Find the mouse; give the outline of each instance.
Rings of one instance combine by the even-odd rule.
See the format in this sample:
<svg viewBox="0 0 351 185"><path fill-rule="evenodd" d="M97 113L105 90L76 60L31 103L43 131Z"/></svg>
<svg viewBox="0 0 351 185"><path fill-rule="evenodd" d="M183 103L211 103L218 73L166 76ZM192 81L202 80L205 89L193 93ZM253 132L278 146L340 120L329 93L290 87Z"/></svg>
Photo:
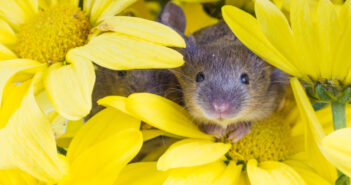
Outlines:
<svg viewBox="0 0 351 185"><path fill-rule="evenodd" d="M267 63L244 46L232 32L223 20L216 24L205 28L187 36L184 35L186 24L185 16L183 10L177 5L171 2L165 6L160 18L162 23L172 28L182 35L187 45L185 49L178 49L184 56L185 64L177 69L169 69L177 78L182 90L184 105L194 120L203 131L214 136L219 139L225 139L235 143L250 132L252 124L256 121L265 119L278 109L283 99L288 82L288 75L278 69Z"/></svg>
<svg viewBox="0 0 351 185"><path fill-rule="evenodd" d="M166 69L145 69L123 70L112 70L96 65L95 68L96 78L96 82L94 86L92 97L93 104L92 109L90 113L87 118L91 117L104 108L104 107L97 104L98 100L106 96L113 96L113 95L126 97L133 93L146 92L156 94L165 97L174 101L182 105L182 97L178 82L174 74Z"/></svg>

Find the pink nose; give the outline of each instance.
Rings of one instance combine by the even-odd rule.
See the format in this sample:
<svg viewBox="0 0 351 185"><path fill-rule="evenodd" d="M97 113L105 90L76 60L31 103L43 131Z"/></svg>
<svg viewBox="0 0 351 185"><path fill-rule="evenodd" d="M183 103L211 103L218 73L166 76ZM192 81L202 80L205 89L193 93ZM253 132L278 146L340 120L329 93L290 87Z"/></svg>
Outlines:
<svg viewBox="0 0 351 185"><path fill-rule="evenodd" d="M221 101L216 101L215 99L212 103L212 105L215 111L219 113L223 113L228 111L230 107L229 104L229 103Z"/></svg>

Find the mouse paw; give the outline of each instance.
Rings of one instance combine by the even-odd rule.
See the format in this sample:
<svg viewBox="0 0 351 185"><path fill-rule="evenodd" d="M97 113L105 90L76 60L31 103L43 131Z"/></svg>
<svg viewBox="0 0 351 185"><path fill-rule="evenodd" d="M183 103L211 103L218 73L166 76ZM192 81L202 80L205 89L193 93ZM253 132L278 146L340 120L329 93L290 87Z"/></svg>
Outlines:
<svg viewBox="0 0 351 185"><path fill-rule="evenodd" d="M217 138L221 138L225 137L226 133L226 130L222 127L218 125L214 124L205 124L202 126L202 130L206 133L212 135Z"/></svg>
<svg viewBox="0 0 351 185"><path fill-rule="evenodd" d="M234 143L238 141L244 137L246 135L251 132L251 122L242 122L234 125L228 135L228 139L229 139Z"/></svg>

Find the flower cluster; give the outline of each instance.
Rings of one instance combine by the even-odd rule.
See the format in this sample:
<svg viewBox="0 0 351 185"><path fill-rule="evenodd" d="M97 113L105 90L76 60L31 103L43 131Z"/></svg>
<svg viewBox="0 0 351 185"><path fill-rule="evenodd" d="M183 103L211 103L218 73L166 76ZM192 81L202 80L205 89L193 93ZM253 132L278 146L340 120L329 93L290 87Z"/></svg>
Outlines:
<svg viewBox="0 0 351 185"><path fill-rule="evenodd" d="M174 0L184 11L187 24L184 35L157 21L165 1L155 2L136 0L2 0L0 7L0 185L41 185L45 184L72 185L224 185L248 184L349 185L351 175L351 127L346 118L351 115L351 60L350 44L351 40L351 0L229 0L225 1L209 0ZM205 133L194 121L186 108L164 97L149 93L133 93L127 97L111 95L100 99L97 103L104 108L96 114L87 116L93 108L92 95L96 79L95 69L102 67L112 71L178 68L184 64L182 49L187 46L184 37L210 25L218 23L223 19L235 35L247 48L270 64L290 75L290 88L280 108L267 118L254 122L250 132L238 141L234 142Z"/></svg>

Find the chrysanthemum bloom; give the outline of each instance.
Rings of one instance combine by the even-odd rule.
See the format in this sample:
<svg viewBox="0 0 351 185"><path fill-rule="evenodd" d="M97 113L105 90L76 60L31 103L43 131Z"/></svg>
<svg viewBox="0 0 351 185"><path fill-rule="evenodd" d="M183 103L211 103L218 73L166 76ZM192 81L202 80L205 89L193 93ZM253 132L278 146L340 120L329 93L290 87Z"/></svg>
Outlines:
<svg viewBox="0 0 351 185"><path fill-rule="evenodd" d="M229 185L241 183L248 184L330 184L328 177L334 174L322 177L305 162L301 159L304 154L299 152L303 151L303 144L294 137L291 134L296 117L296 111L287 110L276 114L264 121L253 124L252 132L238 142L233 144L229 141L216 141L215 138L200 131L197 125L192 122L190 117L185 109L169 100L156 95L145 93L138 93L129 96L127 99L107 97L111 102L101 100L105 104L121 109L153 126L162 130L185 138L172 145L160 158L157 163L157 169L168 173L163 185L201 185L208 184Z"/></svg>
<svg viewBox="0 0 351 185"><path fill-rule="evenodd" d="M179 66L183 64L182 55L166 46L185 47L183 39L171 29L158 23L134 17L114 16L136 1L135 0L119 1L83 1L83 10L78 7L79 0L57 1L20 1L10 0L0 2L0 55L1 67L0 100L3 100L4 91L9 83L20 82L31 77L32 74L38 71L45 71L44 81L43 85L54 107L60 114L69 119L78 119L88 114L91 108L91 93L95 79L93 61L97 64L110 69L121 70L140 68L170 68Z"/></svg>
<svg viewBox="0 0 351 185"><path fill-rule="evenodd" d="M321 0L317 3L309 3L312 1L297 0L289 2L291 6L290 13L290 22L274 4L267 0L257 0L255 6L256 18L232 6L227 6L223 8L223 15L225 20L238 38L251 50L271 64L281 69L300 80L293 80L294 89L299 89L300 81L304 85L308 94L313 101L318 101L331 102L333 115L334 127L335 130L346 127L345 108L345 104L350 103L351 65L351 54L349 50L349 46L351 38L351 28L350 24L351 16L351 1L347 1L342 5L335 5L328 0ZM340 137L339 147L342 145L345 151L351 151L351 143L342 142ZM300 108L303 110L309 110L308 114L310 119L313 114L313 110ZM294 90L296 96L305 96L300 92ZM318 141L322 138L315 137L319 146L323 143ZM333 133L336 139L338 134L342 134L342 132ZM336 146L330 150L339 150ZM315 122L315 120L311 120L308 122Z"/></svg>
<svg viewBox="0 0 351 185"><path fill-rule="evenodd" d="M46 153L39 153L40 150L37 151L36 156L26 156L29 158L34 158L39 161L32 161L28 160L28 162L43 164L44 168L34 168L26 173L16 170L0 170L0 182L7 185L16 184L35 184L39 184L80 185L84 184L99 185L113 185L116 181L119 173L125 165L131 161L134 156L138 153L142 145L143 140L141 132L139 129L140 125L140 121L114 108L106 108L98 113L84 124L73 139L67 151L67 156L58 156L56 149L56 144L53 140L53 136L51 133L52 142L48 142L40 143L42 150L46 150ZM152 168L149 163L144 165L138 165L142 168ZM51 168L54 164L57 168Z"/></svg>
<svg viewBox="0 0 351 185"><path fill-rule="evenodd" d="M91 108L91 95L95 80L94 67L92 61L101 66L112 69L157 68L168 68L183 65L182 55L166 46L185 47L184 41L176 32L162 24L134 17L115 16L136 1L132 0L108 1L104 0L94 1L83 1L83 8L78 8L79 0L65 0L23 1L7 0L0 2L0 123L0 147L2 151L0 155L0 169L20 168L40 179L44 178L44 174L54 177L61 167L55 166L56 160L50 152L56 151L41 146L46 146L54 142L51 134L49 121L42 111L37 102L37 94L42 91L48 96L53 107L60 115L67 119L76 120L88 114ZM40 153L50 156L46 162L41 162ZM43 170L39 173L35 174L33 169ZM51 170L44 170L47 166Z"/></svg>

